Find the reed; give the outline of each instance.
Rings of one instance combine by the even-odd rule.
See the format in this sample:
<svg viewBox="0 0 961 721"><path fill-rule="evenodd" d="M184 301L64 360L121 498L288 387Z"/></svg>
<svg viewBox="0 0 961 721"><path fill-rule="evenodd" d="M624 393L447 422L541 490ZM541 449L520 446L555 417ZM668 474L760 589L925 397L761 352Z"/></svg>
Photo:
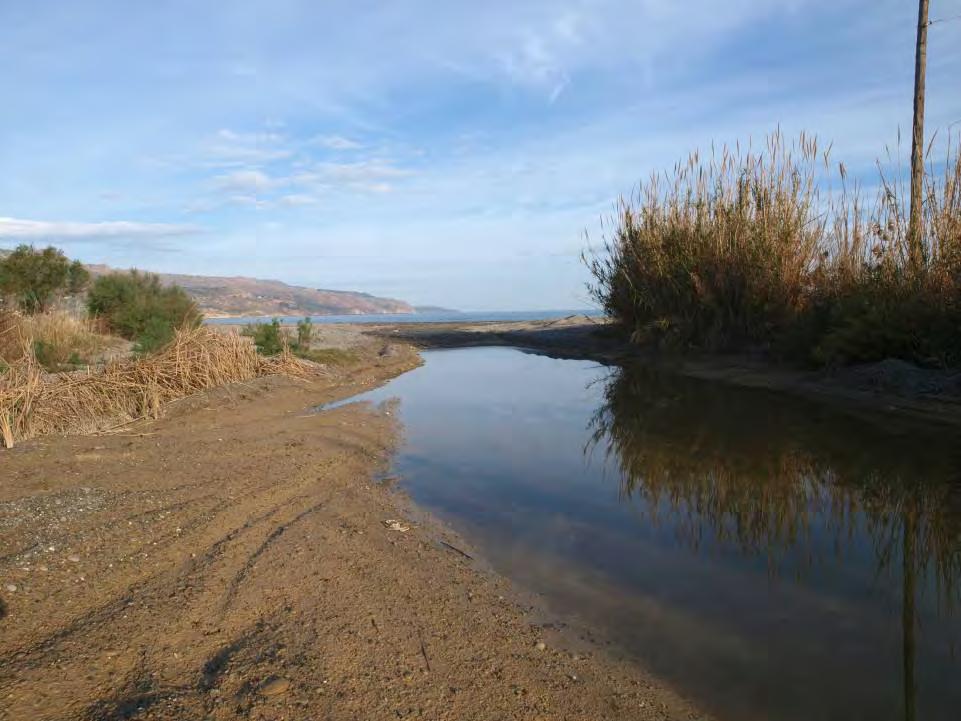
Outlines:
<svg viewBox="0 0 961 721"><path fill-rule="evenodd" d="M590 291L608 314L626 327L636 342L717 350L760 350L820 363L843 363L892 357L941 364L961 362L961 166L957 150L950 148L941 173L927 174L921 248L909 248L907 194L901 182L881 174L877 201L866 204L858 183L850 181L842 164L835 167L814 136L802 135L793 144L775 132L760 151L724 147L705 157L696 152L666 175L654 175L630 198L621 200L606 230L601 250L584 256L594 278Z"/></svg>
<svg viewBox="0 0 961 721"><path fill-rule="evenodd" d="M202 327L178 331L173 340L162 352L153 355L111 362L100 368L71 373L49 374L40 366L30 348L0 376L0 434L6 447L12 447L15 442L46 434L76 434L103 431L141 419L159 417L167 403L212 388L274 374L302 377L310 373L310 366L287 352L268 358L260 356L248 339L232 334L221 334Z"/></svg>
<svg viewBox="0 0 961 721"><path fill-rule="evenodd" d="M8 364L22 359L31 348L39 363L49 370L54 371L89 363L106 350L116 347L119 340L108 335L99 319L80 316L65 310L56 310L47 313L27 315L11 311L0 313L0 359Z"/></svg>

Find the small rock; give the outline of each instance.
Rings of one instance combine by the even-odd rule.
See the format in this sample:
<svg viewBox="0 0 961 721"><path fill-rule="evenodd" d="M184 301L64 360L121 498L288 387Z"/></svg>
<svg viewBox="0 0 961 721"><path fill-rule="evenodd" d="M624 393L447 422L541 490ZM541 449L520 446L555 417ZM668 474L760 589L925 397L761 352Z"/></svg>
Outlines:
<svg viewBox="0 0 961 721"><path fill-rule="evenodd" d="M571 681L576 682L578 679L578 677L574 674L568 674L568 677Z"/></svg>
<svg viewBox="0 0 961 721"><path fill-rule="evenodd" d="M10 593L14 593L19 589L16 585L12 583L9 583L4 586L5 590Z"/></svg>
<svg viewBox="0 0 961 721"><path fill-rule="evenodd" d="M67 560L73 563L78 563L80 562L80 558L77 554L72 554L67 557Z"/></svg>
<svg viewBox="0 0 961 721"><path fill-rule="evenodd" d="M289 680L282 678L275 678L270 680L269 680L261 686L260 693L266 696L274 696L284 694L289 690L290 684Z"/></svg>
<svg viewBox="0 0 961 721"><path fill-rule="evenodd" d="M538 651L542 651L546 650L546 644L542 641L538 641L535 643L535 647Z"/></svg>

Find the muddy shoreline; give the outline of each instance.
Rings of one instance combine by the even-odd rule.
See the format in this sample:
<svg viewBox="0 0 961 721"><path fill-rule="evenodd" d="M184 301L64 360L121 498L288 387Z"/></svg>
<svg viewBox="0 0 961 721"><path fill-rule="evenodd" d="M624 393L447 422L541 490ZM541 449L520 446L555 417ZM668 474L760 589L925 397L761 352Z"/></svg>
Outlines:
<svg viewBox="0 0 961 721"><path fill-rule="evenodd" d="M571 636L538 620L536 603L487 570L464 541L377 479L386 468L399 428L391 414L352 404L315 414L311 408L367 390L419 364L419 356L406 345L372 343L360 333L334 340L356 351L357 361L307 382L273 377L223 388L174 403L163 418L107 435L37 439L0 454L0 599L0 719L394 719L689 719L706 717L641 669L593 645L574 653Z"/></svg>
<svg viewBox="0 0 961 721"><path fill-rule="evenodd" d="M794 396L830 405L872 423L903 425L906 430L919 426L936 426L943 429L961 429L961 371L949 372L916 368L905 363L891 361L832 372L812 371L774 365L762 358L711 355L681 356L645 350L631 344L601 319L572 316L561 320L518 322L394 324L356 325L353 331L387 340L402 341L420 349L435 349L498 345L515 347L558 358L595 361L606 364L642 363L690 377Z"/></svg>

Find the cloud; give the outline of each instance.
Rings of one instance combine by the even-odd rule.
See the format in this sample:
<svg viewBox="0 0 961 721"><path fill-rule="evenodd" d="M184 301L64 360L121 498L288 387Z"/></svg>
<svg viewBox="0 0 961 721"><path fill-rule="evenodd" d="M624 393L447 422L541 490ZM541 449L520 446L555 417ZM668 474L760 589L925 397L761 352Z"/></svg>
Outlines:
<svg viewBox="0 0 961 721"><path fill-rule="evenodd" d="M267 163L286 159L294 156L294 150L289 147L283 135L275 132L239 132L228 129L220 129L201 151L205 157L204 164L216 166Z"/></svg>
<svg viewBox="0 0 961 721"><path fill-rule="evenodd" d="M398 167L393 162L377 159L348 163L322 163L317 166L317 171L324 177L330 180L352 183L362 183L388 179L397 179L407 177L413 174L411 170Z"/></svg>
<svg viewBox="0 0 961 721"><path fill-rule="evenodd" d="M282 196L279 200L279 204L293 207L314 205L318 202L318 198L312 195L298 193Z"/></svg>
<svg viewBox="0 0 961 721"><path fill-rule="evenodd" d="M363 145L357 141L338 135L325 135L313 138L310 143L314 145L332 150L343 151L363 149Z"/></svg>
<svg viewBox="0 0 961 721"><path fill-rule="evenodd" d="M214 180L216 187L220 190L225 190L234 193L256 195L264 193L285 182L283 179L273 178L260 170L252 169L245 169L217 176Z"/></svg>
<svg viewBox="0 0 961 721"><path fill-rule="evenodd" d="M123 221L89 222L54 221L41 221L4 217L0 217L0 239L8 239L18 241L56 241L61 240L80 241L159 239L191 235L201 232L200 228L194 226L160 223L146 223Z"/></svg>

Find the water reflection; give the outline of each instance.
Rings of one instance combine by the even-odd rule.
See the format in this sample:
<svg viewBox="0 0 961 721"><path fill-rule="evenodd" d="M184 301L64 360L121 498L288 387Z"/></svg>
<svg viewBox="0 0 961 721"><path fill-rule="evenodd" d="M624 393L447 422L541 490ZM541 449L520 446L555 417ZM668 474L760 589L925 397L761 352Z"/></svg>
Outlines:
<svg viewBox="0 0 961 721"><path fill-rule="evenodd" d="M555 360L502 347L425 353L425 365L360 398L378 403L395 397L405 436L390 469L414 500L448 520L500 572L541 595L550 608L572 622L582 620L717 717L738 721L844 719L949 721L961 706L961 665L952 645L961 635L959 459L951 440L923 430L876 425L790 398L629 368L612 372L593 363Z"/></svg>
<svg viewBox="0 0 961 721"><path fill-rule="evenodd" d="M645 522L673 527L678 539L696 551L709 536L713 543L735 548L741 554L763 558L772 576L790 571L797 580L824 559L825 536L836 564L855 537L866 534L873 546L877 577L900 572L904 719L916 719L917 693L915 674L919 601L927 593L933 593L938 614L952 615L959 599L958 582L961 571L961 486L957 465L957 448L946 439L923 432L878 441L876 429L861 433L851 424L842 430L802 421L795 406L745 403L728 389L658 373L642 366L615 371L604 385L603 402L590 419L589 456L601 449L605 458L618 472L622 497L634 503Z"/></svg>

